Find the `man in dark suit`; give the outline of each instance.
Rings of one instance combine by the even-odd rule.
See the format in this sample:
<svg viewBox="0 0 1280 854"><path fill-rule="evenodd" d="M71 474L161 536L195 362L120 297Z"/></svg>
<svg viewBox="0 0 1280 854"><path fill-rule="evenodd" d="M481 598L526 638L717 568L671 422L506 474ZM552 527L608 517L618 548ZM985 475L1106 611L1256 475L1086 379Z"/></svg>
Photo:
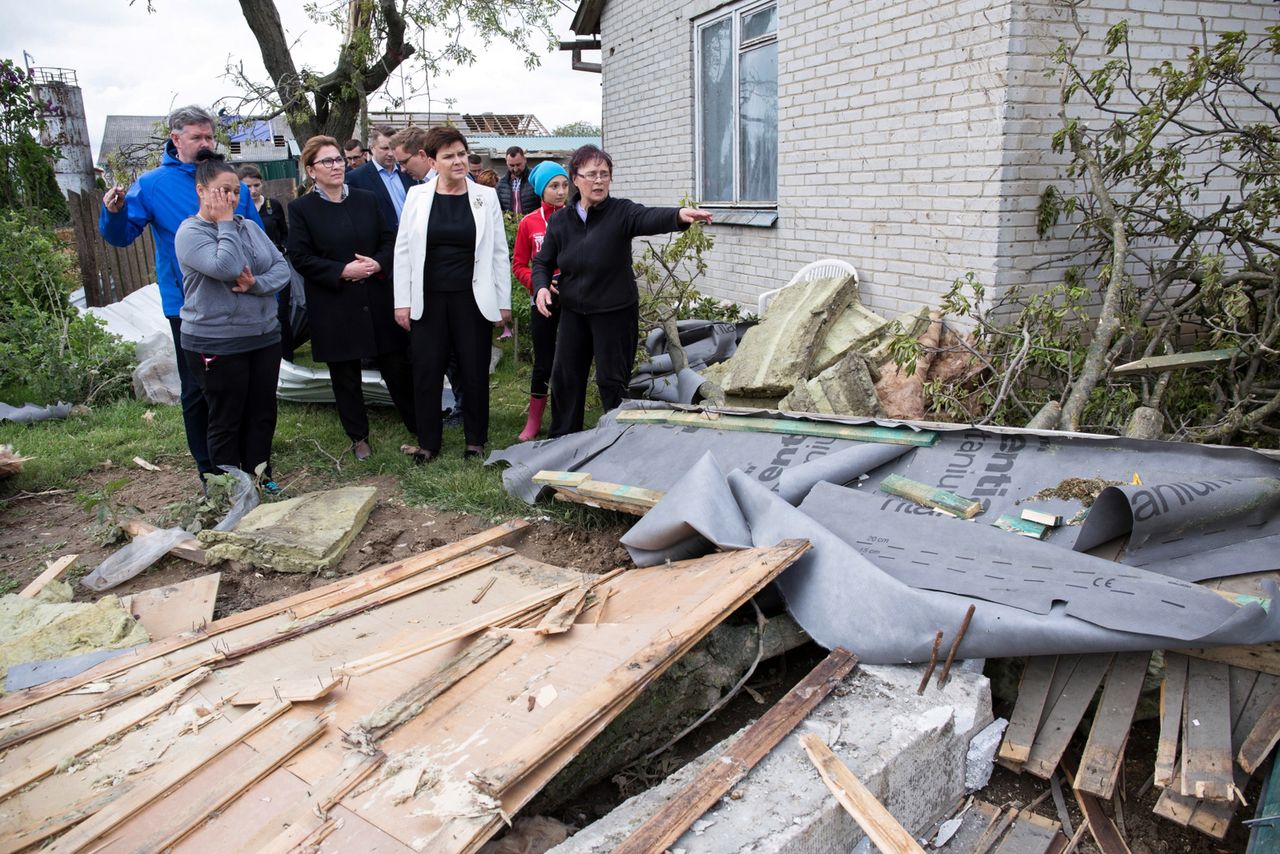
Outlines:
<svg viewBox="0 0 1280 854"><path fill-rule="evenodd" d="M387 223L394 227L398 226L400 215L408 188L418 183L398 168L391 139L395 132L394 128L384 125L375 128L371 151L372 159L364 165L350 172L345 179L346 186L372 191L379 202L379 207Z"/></svg>
<svg viewBox="0 0 1280 854"><path fill-rule="evenodd" d="M511 146L506 152L507 173L500 179L496 188L502 211L515 213L518 219L539 209L541 202L532 185L528 180L526 155L524 150L518 146Z"/></svg>

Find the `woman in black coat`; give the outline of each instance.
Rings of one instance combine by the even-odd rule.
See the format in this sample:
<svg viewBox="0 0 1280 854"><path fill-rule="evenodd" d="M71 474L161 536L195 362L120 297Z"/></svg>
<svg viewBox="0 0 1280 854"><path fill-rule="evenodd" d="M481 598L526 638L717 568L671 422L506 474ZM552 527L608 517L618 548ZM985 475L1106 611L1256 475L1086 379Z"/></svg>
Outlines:
<svg viewBox="0 0 1280 854"><path fill-rule="evenodd" d="M288 258L304 280L315 360L328 364L341 424L352 441L352 452L359 461L370 456L368 419L361 389L361 360L374 358L407 431L416 434L411 368L408 357L408 336L394 321L391 267L396 235L383 219L375 196L368 191L347 188L344 182L344 159L336 139L319 135L307 141L300 161L315 184L314 190L289 203Z"/></svg>

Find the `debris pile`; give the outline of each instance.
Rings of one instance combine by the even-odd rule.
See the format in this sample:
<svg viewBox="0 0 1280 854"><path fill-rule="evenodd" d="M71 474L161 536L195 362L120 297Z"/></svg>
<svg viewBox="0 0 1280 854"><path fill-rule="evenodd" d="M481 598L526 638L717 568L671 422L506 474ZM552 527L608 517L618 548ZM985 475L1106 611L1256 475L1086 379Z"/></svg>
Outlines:
<svg viewBox="0 0 1280 854"><path fill-rule="evenodd" d="M726 405L850 416L922 419L926 382L958 382L977 370L972 353L938 315L923 307L891 321L864 307L858 299L856 275L851 275L816 279L783 288L770 303L758 325L748 330L736 352L726 361L705 370L704 376L724 389ZM900 369L890 356L892 338L904 334L919 341L922 353L910 370Z"/></svg>

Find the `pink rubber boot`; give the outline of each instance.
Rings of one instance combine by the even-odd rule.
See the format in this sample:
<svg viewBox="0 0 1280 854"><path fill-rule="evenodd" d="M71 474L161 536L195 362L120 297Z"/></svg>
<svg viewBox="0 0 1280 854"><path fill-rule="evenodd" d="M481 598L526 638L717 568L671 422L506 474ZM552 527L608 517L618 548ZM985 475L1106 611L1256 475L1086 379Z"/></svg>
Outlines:
<svg viewBox="0 0 1280 854"><path fill-rule="evenodd" d="M519 441L529 441L536 437L542 426L542 421L547 400L546 396L531 396L530 401L528 418L524 428L518 437Z"/></svg>

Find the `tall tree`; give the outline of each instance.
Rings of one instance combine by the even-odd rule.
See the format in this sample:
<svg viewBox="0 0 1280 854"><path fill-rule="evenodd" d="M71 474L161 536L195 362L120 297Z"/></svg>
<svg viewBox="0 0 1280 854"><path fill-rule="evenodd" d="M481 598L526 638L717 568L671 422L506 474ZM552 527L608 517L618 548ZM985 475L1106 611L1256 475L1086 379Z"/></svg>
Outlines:
<svg viewBox="0 0 1280 854"><path fill-rule="evenodd" d="M487 45L498 39L523 54L528 68L538 65L540 53L552 45L551 17L559 7L557 0L321 0L308 5L308 14L317 22L332 25L344 34L333 68L324 74L296 64L274 0L240 0L241 10L258 44L271 83L252 81L241 68L229 69L246 93L236 112L261 118L285 115L296 138L301 140L320 133L343 139L351 136L368 98L382 88L394 72L409 63L427 79L448 65L472 64L477 56L462 40L468 32Z"/></svg>

